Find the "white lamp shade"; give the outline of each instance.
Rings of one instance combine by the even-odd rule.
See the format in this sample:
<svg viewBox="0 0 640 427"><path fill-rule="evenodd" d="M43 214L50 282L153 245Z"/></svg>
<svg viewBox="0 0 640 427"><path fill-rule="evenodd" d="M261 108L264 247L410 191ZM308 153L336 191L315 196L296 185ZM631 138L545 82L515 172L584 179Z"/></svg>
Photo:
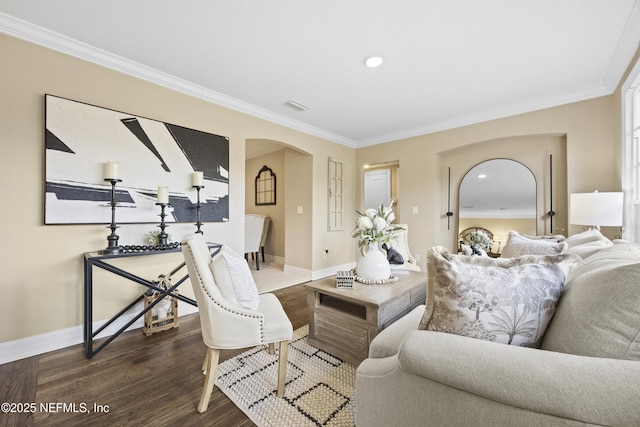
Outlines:
<svg viewBox="0 0 640 427"><path fill-rule="evenodd" d="M570 195L570 223L575 225L594 226L621 226L623 213L623 192L594 192L592 193L578 193Z"/></svg>

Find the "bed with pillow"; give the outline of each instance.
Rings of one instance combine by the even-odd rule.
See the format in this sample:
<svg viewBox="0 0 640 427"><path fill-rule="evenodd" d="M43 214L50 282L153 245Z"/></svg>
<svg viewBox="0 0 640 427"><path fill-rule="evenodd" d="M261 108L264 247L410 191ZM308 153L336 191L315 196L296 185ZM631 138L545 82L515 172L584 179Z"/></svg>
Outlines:
<svg viewBox="0 0 640 427"><path fill-rule="evenodd" d="M640 266L640 247L632 243L609 240L596 229L562 239L514 235L510 257L492 258L451 254L443 247L432 248L428 254L428 287L427 304L416 309L380 333L372 342L368 358L358 366L356 377L356 424L369 426L398 425L465 426L527 425L546 426L589 425L640 426Z"/></svg>

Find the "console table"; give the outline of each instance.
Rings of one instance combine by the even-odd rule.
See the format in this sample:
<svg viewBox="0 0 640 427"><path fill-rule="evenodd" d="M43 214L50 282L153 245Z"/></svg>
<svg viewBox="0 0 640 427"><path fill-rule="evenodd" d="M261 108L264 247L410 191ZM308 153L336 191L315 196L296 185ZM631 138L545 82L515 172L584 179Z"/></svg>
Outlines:
<svg viewBox="0 0 640 427"><path fill-rule="evenodd" d="M86 357L91 358L143 316L164 298L170 296L197 307L197 301L179 294L170 295L188 278L188 273L172 284L171 288L166 290L159 287L153 282L143 278L105 261L109 259L147 256L177 252L181 252L181 248L163 250L127 252L115 254L103 254L99 252L88 252L84 254L84 329L83 334ZM146 287L161 294L154 302L138 313L116 332L104 340L97 348L93 348L95 337L119 318L143 300L145 294L142 294L95 331L93 329L93 267L99 268ZM186 265L182 261L169 275L173 275ZM209 249L219 249L221 245L209 243Z"/></svg>
<svg viewBox="0 0 640 427"><path fill-rule="evenodd" d="M367 358L370 343L379 332L417 306L425 303L426 293L427 274L423 272L409 272L409 274L398 274L399 281L390 284L370 285L354 282L354 289L337 289L335 276L305 284L309 309L309 331L308 342L312 345L357 366L363 360Z"/></svg>

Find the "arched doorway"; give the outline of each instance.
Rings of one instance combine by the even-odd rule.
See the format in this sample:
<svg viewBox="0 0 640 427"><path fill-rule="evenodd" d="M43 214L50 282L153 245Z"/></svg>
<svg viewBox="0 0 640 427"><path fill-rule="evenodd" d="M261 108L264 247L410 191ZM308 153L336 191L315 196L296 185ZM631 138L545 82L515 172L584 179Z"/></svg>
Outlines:
<svg viewBox="0 0 640 427"><path fill-rule="evenodd" d="M311 250L312 217L310 208L305 212L304 206L311 206L313 159L310 154L280 141L254 138L245 140L245 212L271 217L270 229L265 244L265 257L268 265L272 267L272 271L252 271L260 292L310 280L311 274ZM275 204L261 204L256 199L255 178L264 166L268 167L276 177ZM260 283L261 279L269 283Z"/></svg>

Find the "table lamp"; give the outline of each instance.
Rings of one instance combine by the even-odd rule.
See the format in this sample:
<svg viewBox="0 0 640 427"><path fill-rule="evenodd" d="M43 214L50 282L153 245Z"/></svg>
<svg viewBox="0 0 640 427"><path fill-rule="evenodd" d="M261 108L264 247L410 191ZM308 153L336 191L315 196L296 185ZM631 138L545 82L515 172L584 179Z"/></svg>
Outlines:
<svg viewBox="0 0 640 427"><path fill-rule="evenodd" d="M612 226L617 227L622 226L623 210L623 192L599 192L597 191L590 193L576 193L570 195L570 223L574 225L580 225L587 226L591 229L599 229L600 226Z"/></svg>

